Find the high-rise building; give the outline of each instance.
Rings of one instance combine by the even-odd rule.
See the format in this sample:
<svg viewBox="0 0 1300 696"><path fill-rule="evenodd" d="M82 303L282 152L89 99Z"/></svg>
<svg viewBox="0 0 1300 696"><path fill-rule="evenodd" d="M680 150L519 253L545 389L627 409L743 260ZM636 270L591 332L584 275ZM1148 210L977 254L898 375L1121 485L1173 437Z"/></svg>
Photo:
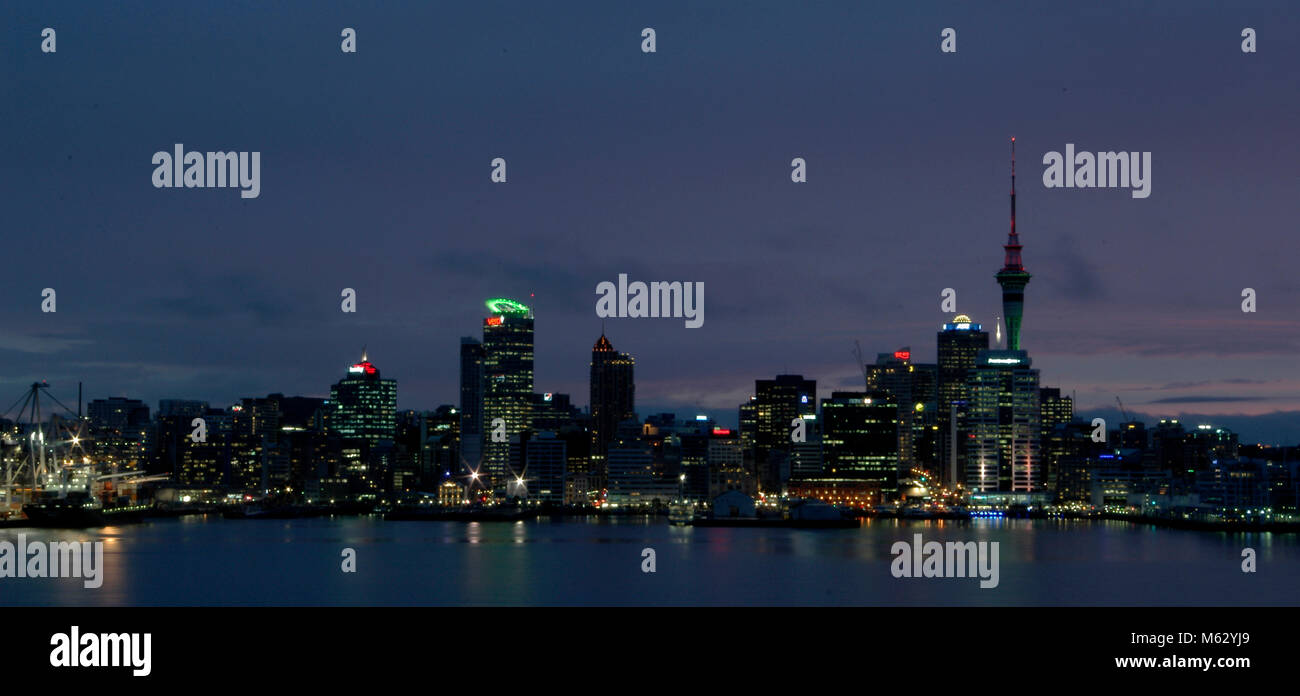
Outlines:
<svg viewBox="0 0 1300 696"><path fill-rule="evenodd" d="M1045 466L1043 480L1044 485L1048 490L1059 491L1059 475L1062 461L1070 453L1067 447L1072 430L1066 427L1073 419L1073 399L1069 395L1063 397L1059 388L1042 387L1040 391L1040 422L1041 460Z"/></svg>
<svg viewBox="0 0 1300 696"><path fill-rule="evenodd" d="M154 422L155 435L153 453L154 461L149 470L151 474L167 474L178 477L180 472L180 466L186 446L191 442L190 434L196 429L192 422L196 418L202 418L209 408L208 402L191 400L163 399L160 403L158 414Z"/></svg>
<svg viewBox="0 0 1300 696"><path fill-rule="evenodd" d="M1073 418L1073 401L1071 396L1062 396L1060 388L1048 387L1041 387L1040 392L1040 409L1041 413L1040 422L1043 437L1058 424L1070 422Z"/></svg>
<svg viewBox="0 0 1300 696"><path fill-rule="evenodd" d="M230 412L209 408L202 415L206 428L206 439L200 442L186 441L180 453L175 473L178 483L183 486L203 489L216 487L221 484L229 467L231 455L231 436L233 420Z"/></svg>
<svg viewBox="0 0 1300 696"><path fill-rule="evenodd" d="M753 404L754 410L755 443L754 456L761 491L765 493L779 493L782 486L790 477L793 419L813 416L804 427L813 427L817 409L816 380L806 380L800 375L779 375L773 380L757 380Z"/></svg>
<svg viewBox="0 0 1300 696"><path fill-rule="evenodd" d="M915 444L918 426L925 408L935 406L937 370L934 364L913 364L909 347L891 353L879 353L875 364L867 366L866 381L868 390L886 391L893 395L898 405L899 438L898 449L900 466L906 469L918 463Z"/></svg>
<svg viewBox="0 0 1300 696"><path fill-rule="evenodd" d="M737 490L751 496L757 493L755 480L745 466L742 442L736 430L715 428L707 437L707 456L709 476L708 497L712 499L728 491ZM683 481L683 490L689 494L687 490L689 481Z"/></svg>
<svg viewBox="0 0 1300 696"><path fill-rule="evenodd" d="M554 432L542 432L530 438L524 446L525 452L525 465L519 476L523 479L523 487L529 500L553 504L560 504L564 502L564 487L567 461L566 444L564 439L557 438Z"/></svg>
<svg viewBox="0 0 1300 696"><path fill-rule="evenodd" d="M330 403L333 411L328 424L329 432L346 441L340 452L342 473L357 496L372 496L385 486L390 466L396 426L396 380L382 378L378 369L370 362L364 352L361 362L349 366L346 376L331 387Z"/></svg>
<svg viewBox="0 0 1300 696"><path fill-rule="evenodd" d="M989 335L967 315L959 314L949 323L944 324L937 336L937 401L935 417L938 429L940 468L943 473L942 479L950 488L965 480L966 441L964 416L969 398L969 373L975 366L979 352L989 349Z"/></svg>
<svg viewBox="0 0 1300 696"><path fill-rule="evenodd" d="M513 300L498 298L485 302L491 314L484 319L483 330L484 363L483 424L485 435L483 447L483 473L491 486L505 486L508 469L511 438L522 435L529 427L534 380L534 317L531 308ZM505 437L499 437L503 428Z"/></svg>
<svg viewBox="0 0 1300 696"><path fill-rule="evenodd" d="M751 457L757 442L756 399L752 395L747 402L741 404L738 408L738 422L742 444L746 451L751 453Z"/></svg>
<svg viewBox="0 0 1300 696"><path fill-rule="evenodd" d="M558 434L563 430L573 425L582 419L582 410L572 405L570 395L561 393L545 392L547 393L535 393L530 396L530 429L536 432L551 431Z"/></svg>
<svg viewBox="0 0 1300 696"><path fill-rule="evenodd" d="M279 398L283 396L278 394L267 398L245 398L231 408L231 448L230 471L227 483L233 488L249 492L257 491L265 492L273 488L281 488L288 485L289 475L288 458L279 452L280 420Z"/></svg>
<svg viewBox="0 0 1300 696"><path fill-rule="evenodd" d="M154 433L149 407L140 400L117 397L92 400L87 406L87 417L91 438L90 448L98 459L122 470L145 470L148 464L147 455Z"/></svg>
<svg viewBox="0 0 1300 696"><path fill-rule="evenodd" d="M343 438L365 440L373 447L384 441L393 441L396 422L396 380L382 378L378 369L370 362L364 350L361 361L348 367L346 375L331 387L330 402L335 412L330 420L330 429Z"/></svg>
<svg viewBox="0 0 1300 696"><path fill-rule="evenodd" d="M1016 228L1015 157L1014 138L1011 139L1011 207L1010 230L1007 243L1004 247L1005 255L1004 266L995 276L1002 289L1002 301L1006 327L1007 346L1010 351L1020 350L1021 346L1020 337L1023 311L1024 289L1032 277L1024 268L1021 258L1022 246L1019 241Z"/></svg>
<svg viewBox="0 0 1300 696"><path fill-rule="evenodd" d="M617 426L622 421L635 418L634 359L628 354L615 351L603 332L592 348L590 371L590 409L592 420L593 455L602 461L607 452L609 444L614 439Z"/></svg>
<svg viewBox="0 0 1300 696"><path fill-rule="evenodd" d="M979 354L975 368L971 373L967 423L970 435L967 456L966 484L972 492L1031 492L1041 490L1044 482L1044 464L1040 461L1041 427L1039 372L1032 367L1026 351L987 350Z"/></svg>
<svg viewBox="0 0 1300 696"><path fill-rule="evenodd" d="M462 337L460 347L460 458L464 461L463 466L473 469L479 467L483 454L484 433L483 426L484 388L484 367L485 353L482 343L471 337ZM458 464L452 471L455 476L466 475L470 472L462 470L462 465Z"/></svg>
<svg viewBox="0 0 1300 696"><path fill-rule="evenodd" d="M826 478L865 481L872 483L882 494L891 494L898 489L898 404L893 395L883 391L866 392L835 392L821 402L822 453Z"/></svg>
<svg viewBox="0 0 1300 696"><path fill-rule="evenodd" d="M426 413L424 419L422 469L421 473L422 483L426 490L432 490L431 486L447 480L451 477L465 475L460 462L462 441L460 429L463 423L460 410L452 405L441 405L433 413Z"/></svg>

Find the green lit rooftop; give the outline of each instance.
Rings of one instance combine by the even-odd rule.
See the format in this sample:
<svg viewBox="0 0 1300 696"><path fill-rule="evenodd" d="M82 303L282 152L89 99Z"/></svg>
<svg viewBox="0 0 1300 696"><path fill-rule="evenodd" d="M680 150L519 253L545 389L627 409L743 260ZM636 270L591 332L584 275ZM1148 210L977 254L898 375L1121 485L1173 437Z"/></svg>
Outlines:
<svg viewBox="0 0 1300 696"><path fill-rule="evenodd" d="M531 309L527 306L517 301L506 298L494 298L486 301L486 305L492 314L526 315L531 314Z"/></svg>

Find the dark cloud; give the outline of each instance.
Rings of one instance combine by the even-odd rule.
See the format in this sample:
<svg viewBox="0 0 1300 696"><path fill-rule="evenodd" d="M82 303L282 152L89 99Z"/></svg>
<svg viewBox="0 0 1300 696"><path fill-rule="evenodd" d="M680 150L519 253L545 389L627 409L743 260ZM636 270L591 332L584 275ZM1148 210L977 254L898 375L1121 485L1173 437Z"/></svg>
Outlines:
<svg viewBox="0 0 1300 696"><path fill-rule="evenodd" d="M1106 13L1043 7L998 12L960 2L884 7L858 3L737 5L713 8L669 0L650 19L628 5L595 2L559 7L516 4L510 16L476 4L321 7L312 4L115 7L89 2L18 6L0 31L8 50L7 142L0 186L6 193L6 271L0 279L0 348L8 360L0 385L41 377L86 384L90 393L225 400L271 392L322 393L366 344L386 375L398 378L401 406L426 408L458 399L457 338L480 333L484 298L503 295L530 299L537 309L537 384L585 400L590 346L603 323L594 314L594 285L624 272L633 278L704 281L706 320L699 330L666 320L609 320L616 346L638 357L638 393L655 402L724 407L778 371L802 372L826 385L855 385L854 340L869 355L911 344L920 360L933 360L941 289L956 288L959 308L990 326L1001 311L996 283L1008 221L1008 136L1019 138L1018 223L1029 271L1024 339L1047 380L1069 373L1079 389L1101 388L1130 361L1153 368L1130 388L1211 391L1287 379L1276 359L1300 353L1293 169L1300 95L1292 88L1300 44L1282 41L1244 61L1188 46L1222 45L1223 15L1214 9L1135 12L1121 24ZM156 190L150 186L150 154L178 142L194 148L263 151L262 197L244 201L232 190ZM1151 150L1155 160L1152 198L1135 201L1123 191L1043 189L1040 156L1071 142L1089 150ZM971 38L956 58L937 51L936 16ZM1232 361L1233 382L1179 367L1205 355ZM63 26L58 56L41 55L30 38L47 25ZM1278 36L1300 36L1300 17L1268 11ZM651 21L659 32L659 53L643 56L637 31ZM358 54L338 53L339 26L360 28ZM489 161L499 155L509 161L509 183L491 184ZM1238 311L1243 286L1261 291L1257 315ZM58 314L37 311L43 287L59 289ZM788 181L793 156L808 159L808 184ZM345 286L359 292L355 316L337 309ZM1148 47L1138 71L1116 45ZM1097 356L1114 362L1071 371Z"/></svg>

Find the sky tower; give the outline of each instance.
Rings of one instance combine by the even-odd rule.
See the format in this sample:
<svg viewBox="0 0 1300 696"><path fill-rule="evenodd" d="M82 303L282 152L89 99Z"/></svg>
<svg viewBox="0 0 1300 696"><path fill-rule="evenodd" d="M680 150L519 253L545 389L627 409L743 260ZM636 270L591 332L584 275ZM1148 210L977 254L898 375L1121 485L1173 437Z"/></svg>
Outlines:
<svg viewBox="0 0 1300 696"><path fill-rule="evenodd" d="M995 276L1002 289L1003 307L1006 326L1007 346L1008 350L1020 350L1020 332L1023 311L1024 289L1031 277L1022 264L1021 255L1021 246L1016 229L1015 182L1015 138L1011 137L1011 189L1010 198L1011 206L1010 229L1008 240L1004 246L1005 252L1004 266Z"/></svg>

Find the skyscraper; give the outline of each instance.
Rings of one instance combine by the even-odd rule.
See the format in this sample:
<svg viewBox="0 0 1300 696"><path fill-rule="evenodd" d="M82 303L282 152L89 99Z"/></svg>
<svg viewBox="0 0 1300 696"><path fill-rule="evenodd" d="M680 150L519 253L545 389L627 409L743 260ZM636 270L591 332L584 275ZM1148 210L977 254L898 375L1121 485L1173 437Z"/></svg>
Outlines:
<svg viewBox="0 0 1300 696"><path fill-rule="evenodd" d="M974 368L979 352L989 349L989 334L966 314L958 314L951 323L944 324L937 336L938 352L938 398L936 418L939 428L942 480L951 487L965 480L964 465L966 456L965 439L959 435L965 432L964 415L969 396L968 380L970 371Z"/></svg>
<svg viewBox="0 0 1300 696"><path fill-rule="evenodd" d="M341 437L366 441L373 447L378 446L381 441L393 441L396 419L396 380L382 378L378 369L370 362L364 351L361 361L348 367L346 375L337 383L332 385L330 401L335 410L330 420L330 428Z"/></svg>
<svg viewBox="0 0 1300 696"><path fill-rule="evenodd" d="M145 454L148 450L153 431L149 407L140 400L117 397L92 400L87 407L87 418L92 438L90 448L98 458L126 470L145 469L147 464Z"/></svg>
<svg viewBox="0 0 1300 696"><path fill-rule="evenodd" d="M528 499L545 503L558 504L563 502L567 457L565 440L556 437L555 433L547 431L529 439L524 446L525 454L525 466L519 473L524 482L522 486Z"/></svg>
<svg viewBox="0 0 1300 696"><path fill-rule="evenodd" d="M1023 311L1024 289L1031 277L1022 264L1021 255L1022 246L1019 241L1016 228L1015 203L1015 154L1013 137L1011 143L1012 152L1011 169L1011 208L1010 231L1007 243L1004 247L1005 253L1004 266L995 276L1002 289L1003 309L1007 332L1007 348L1012 351L1020 350L1020 334Z"/></svg>
<svg viewBox="0 0 1300 696"><path fill-rule="evenodd" d="M1071 396L1062 396L1059 388L1042 387L1040 391L1040 423L1041 445L1040 456L1045 466L1043 484L1048 490L1059 491L1059 477L1062 461L1071 454L1071 448L1074 444L1073 437L1077 428L1069 427L1073 420L1073 400ZM1136 449L1146 449L1144 444Z"/></svg>
<svg viewBox="0 0 1300 696"><path fill-rule="evenodd" d="M883 494L891 494L897 490L898 472L898 404L893 395L883 391L866 392L833 392L830 398L821 400L822 452L826 476L837 479L846 479L870 482Z"/></svg>
<svg viewBox="0 0 1300 696"><path fill-rule="evenodd" d="M482 343L471 337L462 337L460 348L460 456L466 467L477 468L483 455L484 360L485 354ZM451 470L456 476L467 475L468 471L461 471L462 466L458 463Z"/></svg>
<svg viewBox="0 0 1300 696"><path fill-rule="evenodd" d="M767 493L779 492L783 483L789 478L791 462L793 419L813 415L806 423L806 428L816 428L815 418L817 409L815 380L806 380L800 375L779 375L773 380L756 380L754 407L755 431L755 461L762 490Z"/></svg>
<svg viewBox="0 0 1300 696"><path fill-rule="evenodd" d="M936 399L936 366L932 364L913 364L909 347L891 353L879 353L875 364L867 366L866 379L868 389L886 391L894 396L898 407L899 437L898 451L900 466L906 469L917 463L915 446L916 438L916 426L927 405L933 409Z"/></svg>
<svg viewBox="0 0 1300 696"><path fill-rule="evenodd" d="M592 348L590 371L590 407L592 418L593 455L603 460L619 423L635 417L634 359L629 354L616 352L603 332Z"/></svg>
<svg viewBox="0 0 1300 696"><path fill-rule="evenodd" d="M396 422L396 380L382 378L379 371L369 360L364 351L361 362L350 366L345 377L331 387L330 402L334 409L329 421L329 431L348 442L342 450L342 471L353 493L359 496L372 496L384 485L395 436Z"/></svg>
<svg viewBox="0 0 1300 696"><path fill-rule="evenodd" d="M1026 351L988 350L980 352L970 378L970 392L967 421L970 435L967 457L966 484L972 492L1033 492L1041 489L1044 481L1044 467L1040 457L1041 427L1039 372L1032 368Z"/></svg>
<svg viewBox="0 0 1300 696"><path fill-rule="evenodd" d="M510 299L498 298L486 301L490 315L483 320L483 346L484 356L483 425L485 432L483 451L484 473L492 485L503 485L508 468L511 438L522 434L529 426L534 380L534 318L531 308ZM504 437L499 436L504 427Z"/></svg>

